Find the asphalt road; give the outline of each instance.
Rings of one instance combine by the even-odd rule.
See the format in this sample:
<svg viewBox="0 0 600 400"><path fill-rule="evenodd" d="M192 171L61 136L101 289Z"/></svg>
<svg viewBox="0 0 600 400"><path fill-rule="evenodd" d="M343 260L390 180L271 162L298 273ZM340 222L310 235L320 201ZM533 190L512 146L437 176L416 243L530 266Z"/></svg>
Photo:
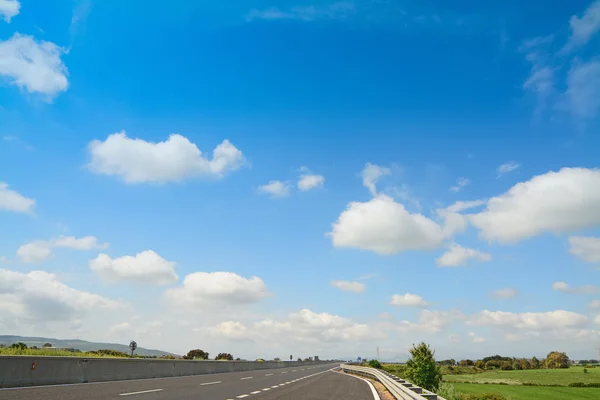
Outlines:
<svg viewBox="0 0 600 400"><path fill-rule="evenodd" d="M255 400L289 399L294 400L328 400L332 399L355 400L373 400L373 394L368 384L360 379L330 371L340 364L330 364L309 367L287 368L183 377L68 385L50 386L27 388L0 389L0 400L108 400L112 399L129 400L236 400L240 399Z"/></svg>

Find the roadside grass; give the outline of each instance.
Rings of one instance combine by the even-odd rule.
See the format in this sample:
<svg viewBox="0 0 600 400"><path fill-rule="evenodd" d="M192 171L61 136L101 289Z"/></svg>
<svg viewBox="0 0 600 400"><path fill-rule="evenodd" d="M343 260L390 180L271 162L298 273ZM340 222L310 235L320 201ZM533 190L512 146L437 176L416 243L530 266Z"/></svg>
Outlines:
<svg viewBox="0 0 600 400"><path fill-rule="evenodd" d="M588 368L586 373L584 373L584 367L575 366L567 369L542 369L538 370L488 371L474 374L444 375L442 379L446 382L457 383L468 383L485 384L483 383L496 384L515 385L532 384L554 386L565 386L577 382L581 382L586 384L593 383L600 384L600 368Z"/></svg>
<svg viewBox="0 0 600 400"><path fill-rule="evenodd" d="M455 383L453 385L458 392L468 394L495 393L500 394L514 400L562 400L567 399L588 400L596 400L600 398L600 388L583 388L561 387L533 386L484 384ZM508 372L522 372L520 371L505 371Z"/></svg>
<svg viewBox="0 0 600 400"><path fill-rule="evenodd" d="M28 356L59 356L74 357L97 358L126 358L113 355L98 354L89 352L75 352L64 350L32 349L21 349L6 347L0 349L0 356L9 356L14 355L21 356L19 355Z"/></svg>

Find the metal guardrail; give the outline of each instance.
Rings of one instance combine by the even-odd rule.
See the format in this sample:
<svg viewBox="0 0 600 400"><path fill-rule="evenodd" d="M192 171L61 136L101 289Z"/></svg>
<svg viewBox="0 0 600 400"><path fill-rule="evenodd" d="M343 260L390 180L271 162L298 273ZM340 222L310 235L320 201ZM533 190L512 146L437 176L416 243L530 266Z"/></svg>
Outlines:
<svg viewBox="0 0 600 400"><path fill-rule="evenodd" d="M390 393L398 400L446 400L438 395L420 387L416 386L409 382L385 371L373 368L346 364L343 364L339 366L343 371L365 376L376 379L385 386Z"/></svg>

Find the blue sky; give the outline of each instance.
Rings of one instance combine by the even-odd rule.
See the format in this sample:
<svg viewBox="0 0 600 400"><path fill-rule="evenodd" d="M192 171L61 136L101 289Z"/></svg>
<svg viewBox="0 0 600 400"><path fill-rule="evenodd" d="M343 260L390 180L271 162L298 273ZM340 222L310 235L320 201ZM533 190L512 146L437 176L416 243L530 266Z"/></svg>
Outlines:
<svg viewBox="0 0 600 400"><path fill-rule="evenodd" d="M348 1L231 1L227 6L203 1L57 1L46 4L24 0L0 0L0 257L4 286L0 285L0 333L125 342L134 338L140 345L182 353L197 346L215 354L224 350L246 357L286 357L291 352L301 356L372 357L378 345L383 359L402 359L412 343L422 339L436 347L439 357L480 357L497 353L519 356L542 356L553 350L567 351L572 358L592 358L600 338L600 174L598 163L600 144L600 2L574 1L550 8L542 2Z"/></svg>

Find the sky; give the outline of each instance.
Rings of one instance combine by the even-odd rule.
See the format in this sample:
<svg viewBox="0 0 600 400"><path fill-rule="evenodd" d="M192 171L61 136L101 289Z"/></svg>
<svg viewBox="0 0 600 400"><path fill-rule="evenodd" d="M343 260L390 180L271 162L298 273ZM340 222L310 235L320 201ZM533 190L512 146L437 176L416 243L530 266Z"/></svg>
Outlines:
<svg viewBox="0 0 600 400"><path fill-rule="evenodd" d="M279 357L376 358L404 361L412 344L424 341L435 349L437 359L493 356L542 357L552 350L565 351L573 360L598 357L600 339L600 0L560 2L548 8L546 1L233 0L228 2L190 1L0 0L0 333L126 343L183 354L194 348L250 359Z"/></svg>

